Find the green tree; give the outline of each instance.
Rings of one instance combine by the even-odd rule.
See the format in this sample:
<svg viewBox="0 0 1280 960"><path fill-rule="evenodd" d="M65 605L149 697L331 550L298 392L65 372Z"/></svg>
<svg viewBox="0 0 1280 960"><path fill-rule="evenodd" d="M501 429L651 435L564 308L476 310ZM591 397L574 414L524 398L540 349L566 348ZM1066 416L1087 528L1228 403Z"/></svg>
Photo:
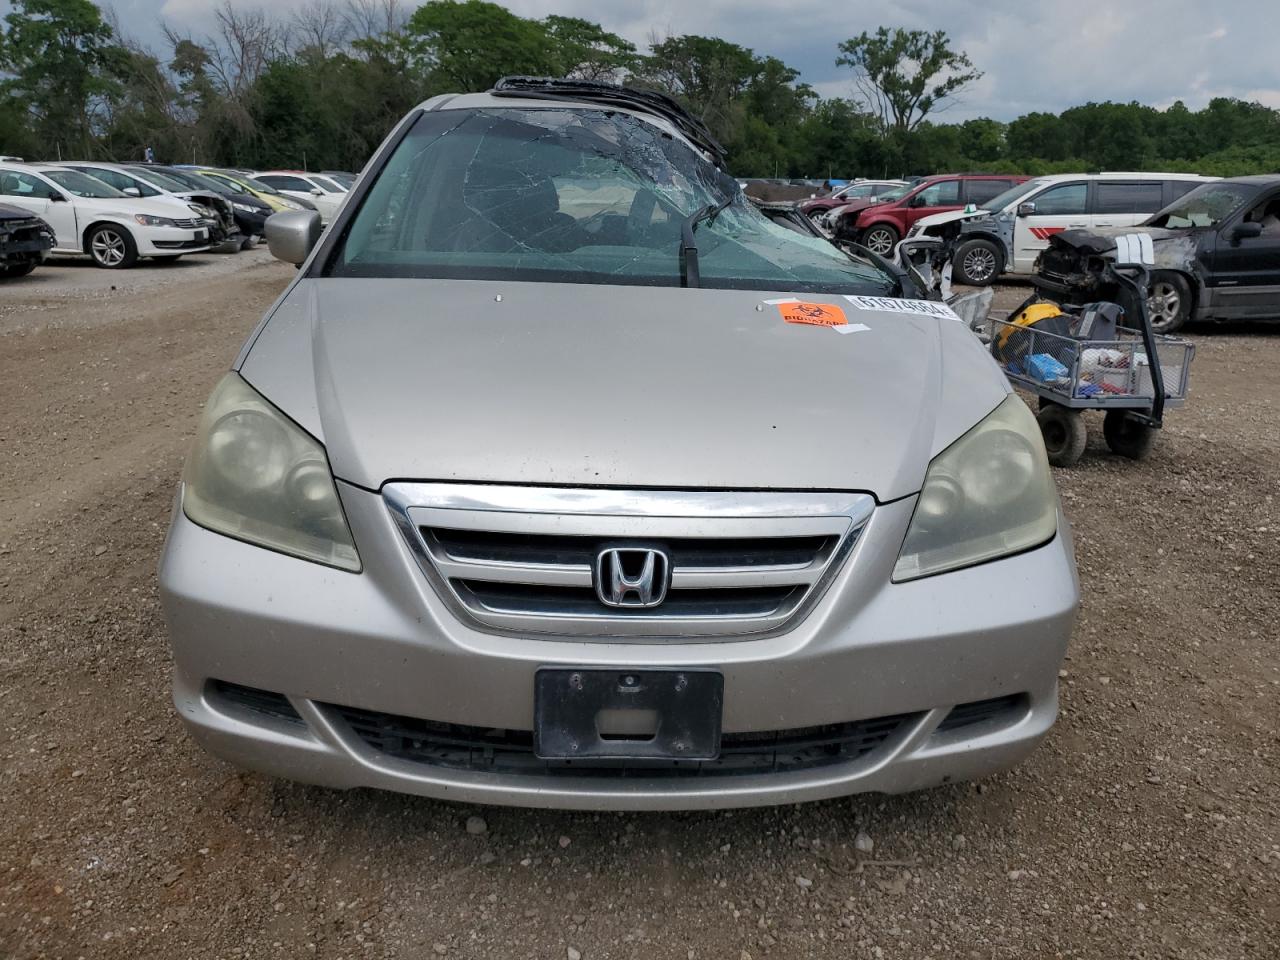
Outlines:
<svg viewBox="0 0 1280 960"><path fill-rule="evenodd" d="M946 33L880 27L874 35L866 32L840 43L836 65L853 68L857 86L873 112L880 117L883 131L901 136L913 130L929 115L982 75L973 65L965 53L952 50Z"/></svg>
<svg viewBox="0 0 1280 960"><path fill-rule="evenodd" d="M556 73L558 66L556 46L543 25L536 21L521 18L500 5L484 0L434 0L416 9L404 30L407 48L433 88L438 91L473 92L489 89L500 77L510 74L548 75Z"/></svg>
<svg viewBox="0 0 1280 960"><path fill-rule="evenodd" d="M654 44L639 80L675 96L704 121L716 136L725 143L733 139L740 116L738 101L761 70L762 64L750 50L719 38L685 35L667 38Z"/></svg>
<svg viewBox="0 0 1280 960"><path fill-rule="evenodd" d="M125 58L124 51L114 43L113 32L95 5L87 0L13 0L11 10L4 18L5 29L0 35L0 84L0 100L6 104L2 112L24 116L30 140L41 152L92 155L94 142L94 127L103 99L115 89L113 74Z"/></svg>
<svg viewBox="0 0 1280 960"><path fill-rule="evenodd" d="M599 80L610 79L637 69L641 62L635 45L616 34L606 31L598 24L579 18L552 15L545 18L541 23L553 45L556 64L554 75L578 79Z"/></svg>

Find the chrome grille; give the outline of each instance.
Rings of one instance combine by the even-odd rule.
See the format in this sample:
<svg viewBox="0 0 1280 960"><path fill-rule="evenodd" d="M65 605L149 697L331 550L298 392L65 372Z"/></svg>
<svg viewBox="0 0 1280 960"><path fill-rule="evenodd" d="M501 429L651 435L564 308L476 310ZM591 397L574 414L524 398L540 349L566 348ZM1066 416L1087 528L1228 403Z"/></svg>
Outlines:
<svg viewBox="0 0 1280 960"><path fill-rule="evenodd" d="M831 582L872 511L875 500L866 494L588 490L473 485L396 483L383 488L385 501L426 577L458 616L480 629L507 634L588 637L604 639L726 639L780 632L804 616ZM660 550L669 560L670 580L665 599L655 607L622 607L603 604L596 588L596 558L603 550Z"/></svg>
<svg viewBox="0 0 1280 960"><path fill-rule="evenodd" d="M200 226L203 221L192 218L184 218L182 219L175 219L174 222L175 226L184 229L194 229Z"/></svg>

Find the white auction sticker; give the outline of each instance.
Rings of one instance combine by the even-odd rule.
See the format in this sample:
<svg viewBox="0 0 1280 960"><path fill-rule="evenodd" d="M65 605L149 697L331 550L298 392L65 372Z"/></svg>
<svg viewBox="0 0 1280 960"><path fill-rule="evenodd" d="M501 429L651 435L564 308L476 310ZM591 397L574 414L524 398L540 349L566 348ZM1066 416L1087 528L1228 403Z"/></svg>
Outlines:
<svg viewBox="0 0 1280 960"><path fill-rule="evenodd" d="M857 309L937 317L963 322L951 307L944 303L925 300L856 295L845 295L845 299Z"/></svg>

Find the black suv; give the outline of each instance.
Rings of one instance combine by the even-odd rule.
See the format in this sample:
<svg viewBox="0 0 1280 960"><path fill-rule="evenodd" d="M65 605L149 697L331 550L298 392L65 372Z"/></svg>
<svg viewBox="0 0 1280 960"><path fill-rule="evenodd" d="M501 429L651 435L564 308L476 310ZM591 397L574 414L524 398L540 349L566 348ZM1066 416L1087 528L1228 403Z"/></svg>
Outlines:
<svg viewBox="0 0 1280 960"><path fill-rule="evenodd" d="M1140 233L1151 236L1154 256L1148 305L1153 329L1161 333L1175 332L1189 320L1280 320L1280 175L1259 175L1208 182L1178 199L1137 227L1065 231L1053 237L1037 263L1037 285L1076 300L1109 298L1114 292L1100 288L1102 274L1091 261L1114 256L1116 235Z"/></svg>
<svg viewBox="0 0 1280 960"><path fill-rule="evenodd" d="M54 237L52 230L42 219L33 215L30 211L13 206L0 204L0 279L16 278L27 275L44 259L45 253L53 247Z"/></svg>

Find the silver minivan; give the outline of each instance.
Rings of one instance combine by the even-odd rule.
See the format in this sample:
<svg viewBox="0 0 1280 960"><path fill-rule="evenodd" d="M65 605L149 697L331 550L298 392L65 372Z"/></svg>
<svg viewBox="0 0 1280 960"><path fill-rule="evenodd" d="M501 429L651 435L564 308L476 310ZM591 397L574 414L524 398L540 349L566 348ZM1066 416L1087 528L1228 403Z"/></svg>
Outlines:
<svg viewBox="0 0 1280 960"><path fill-rule="evenodd" d="M1057 717L1057 674L1078 608L1072 547L1035 420L974 336L940 304L908 298L901 275L765 219L723 171L723 152L703 127L666 97L599 84L508 79L488 93L433 98L395 128L324 235L313 212L277 214L267 226L272 252L302 267L209 398L183 478L159 573L174 655L173 699L190 732L206 749L238 765L330 787L377 787L460 801L569 808L670 809L776 804L865 791L899 792L989 774L1025 758Z"/></svg>

